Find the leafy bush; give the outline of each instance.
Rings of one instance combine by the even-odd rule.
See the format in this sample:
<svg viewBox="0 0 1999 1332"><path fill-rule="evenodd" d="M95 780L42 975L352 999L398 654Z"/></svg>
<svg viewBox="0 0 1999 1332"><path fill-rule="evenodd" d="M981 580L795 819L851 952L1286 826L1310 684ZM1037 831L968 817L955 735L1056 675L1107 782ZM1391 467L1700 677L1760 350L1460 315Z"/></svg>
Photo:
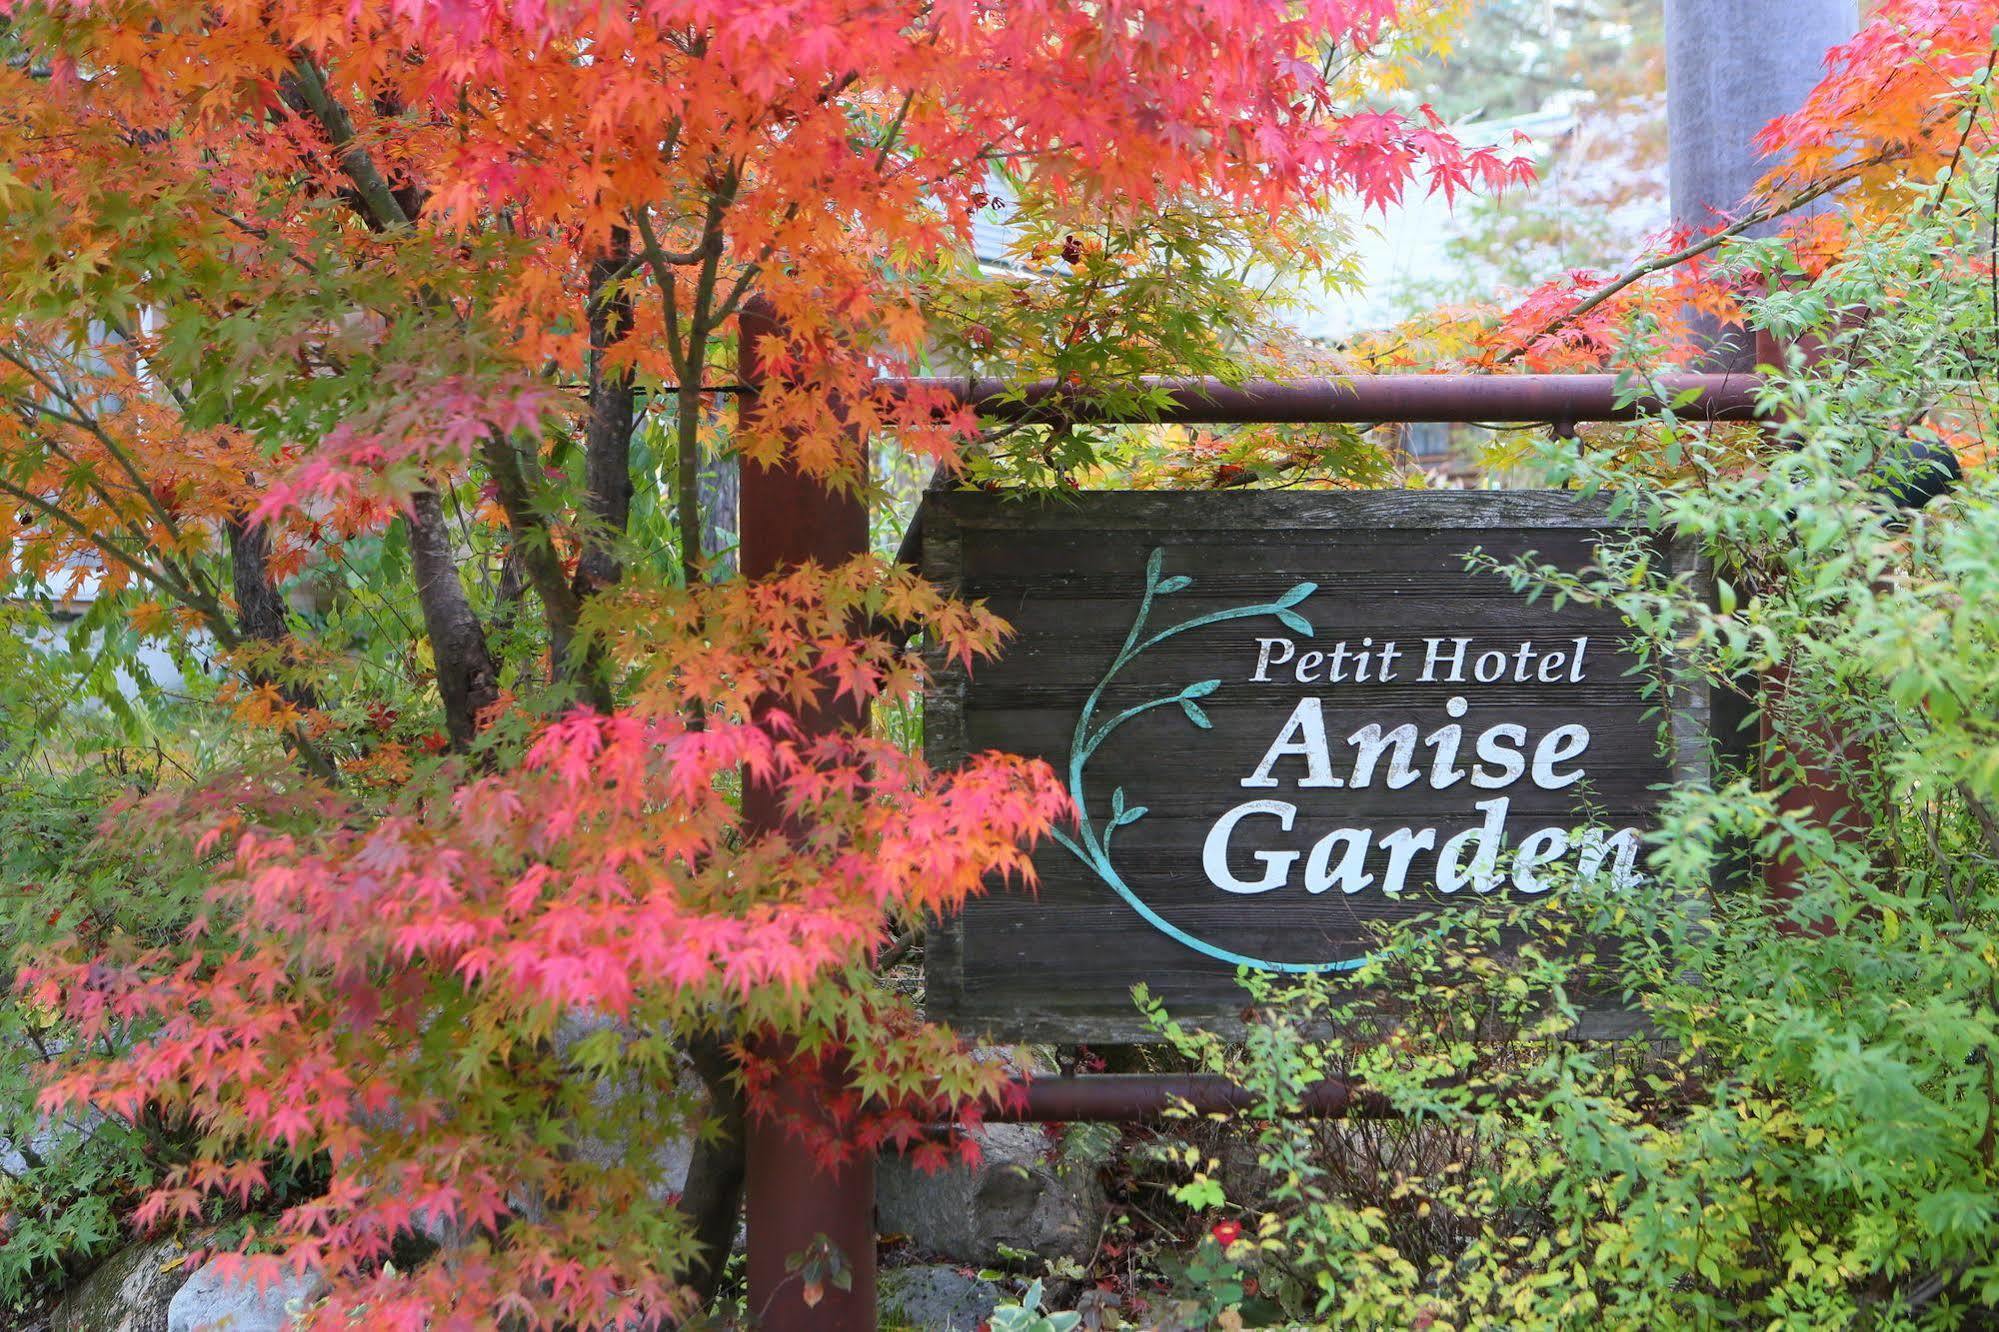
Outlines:
<svg viewBox="0 0 1999 1332"><path fill-rule="evenodd" d="M0 1310L19 1310L120 1243L120 1215L155 1181L159 1162L173 1150L173 1136L163 1125L92 1114L50 1116L37 1109L38 1082L74 1041L74 1029L44 1007L19 999L10 983L0 985ZM6 958L72 930L92 934L124 930L157 938L172 933L189 915L190 896L173 885L134 877L141 862L111 852L96 841L93 824L117 790L117 775L100 766L53 773L17 752L10 778L0 793L0 944L0 983L12 981Z"/></svg>
<svg viewBox="0 0 1999 1332"><path fill-rule="evenodd" d="M1181 1054L1245 1082L1274 1117L1322 1076L1356 1079L1399 1117L1320 1123L1270 1117L1255 1130L1270 1197L1226 1199L1206 1162L1191 1158L1182 1201L1245 1217L1208 1289L1237 1295L1245 1271L1276 1304L1265 1314L1351 1328L1952 1328L1999 1307L1999 714L1999 477L1975 467L1951 495L1916 513L1894 502L1944 450L1983 450L1999 325L1990 270L1993 169L1963 166L1899 226L1854 233L1837 262L1806 276L1780 241L1739 247L1733 271L1764 286L1748 308L1753 328L1826 343L1823 361L1790 354L1767 391L1783 423L1763 442L1663 413L1639 428L1641 448L1544 455L1554 482L1609 492L1669 538L1704 548L1718 575L1716 598L1665 567L1652 541L1616 546L1581 574L1522 565L1510 571L1523 592L1611 605L1625 617L1661 698L1689 683L1747 697L1773 740L1760 762L1666 793L1640 892L1581 882L1532 916L1528 942L1507 944L1502 912L1431 917L1385 937L1358 990L1246 977L1257 1019L1240 1047L1152 1016ZM1640 1036L1620 1042L1577 1040L1582 1012L1608 996L1642 1017ZM1789 895L1771 896L1744 857L1779 867Z"/></svg>
<svg viewBox="0 0 1999 1332"><path fill-rule="evenodd" d="M995 1307L987 1323L993 1332L1071 1332L1081 1323L1081 1315L1073 1312L1048 1313L1043 1309L1043 1285L1038 1279L1031 1282L1018 1304L1005 1304Z"/></svg>

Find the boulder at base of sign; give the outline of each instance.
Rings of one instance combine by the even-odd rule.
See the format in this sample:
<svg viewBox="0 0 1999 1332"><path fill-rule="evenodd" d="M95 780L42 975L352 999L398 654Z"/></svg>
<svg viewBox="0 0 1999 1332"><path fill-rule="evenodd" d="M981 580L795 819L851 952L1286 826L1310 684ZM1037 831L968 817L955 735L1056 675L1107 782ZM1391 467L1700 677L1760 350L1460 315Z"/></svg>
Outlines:
<svg viewBox="0 0 1999 1332"><path fill-rule="evenodd" d="M991 1282L946 1264L884 1269L879 1276L879 1296L883 1328L922 1329L926 1332L973 1332L989 1318L1000 1299L1000 1290Z"/></svg>
<svg viewBox="0 0 1999 1332"><path fill-rule="evenodd" d="M1064 1168L1057 1140L1033 1124L988 1124L971 1132L984 1154L976 1166L958 1164L927 1174L897 1152L884 1153L878 1166L877 1219L880 1232L905 1234L919 1247L966 1263L989 1263L999 1256L1002 1248L1031 1252L1046 1258L1067 1256L1085 1260L1095 1248L1107 1201L1094 1164L1079 1161Z"/></svg>
<svg viewBox="0 0 1999 1332"><path fill-rule="evenodd" d="M326 1284L316 1273L304 1276L290 1274L260 1291L255 1281L225 1278L213 1261L199 1268L174 1295L168 1309L167 1332L286 1332L294 1326L296 1316L326 1292Z"/></svg>
<svg viewBox="0 0 1999 1332"><path fill-rule="evenodd" d="M166 1332L169 1302L188 1274L184 1262L187 1252L177 1240L170 1239L132 1245L114 1254L68 1292L54 1310L49 1321L51 1332Z"/></svg>

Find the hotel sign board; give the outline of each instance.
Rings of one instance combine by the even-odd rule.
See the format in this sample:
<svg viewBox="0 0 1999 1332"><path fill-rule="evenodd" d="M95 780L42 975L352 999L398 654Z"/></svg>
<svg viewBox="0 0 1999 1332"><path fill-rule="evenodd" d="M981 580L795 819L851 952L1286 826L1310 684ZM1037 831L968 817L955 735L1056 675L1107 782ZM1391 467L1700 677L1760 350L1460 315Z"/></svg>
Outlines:
<svg viewBox="0 0 1999 1332"><path fill-rule="evenodd" d="M1600 542L1632 536L1598 498L1534 491L1087 493L1042 502L942 491L925 499L922 564L926 576L998 612L1015 630L1001 657L966 672L937 661L925 705L928 758L940 766L991 748L1044 757L1069 788L1078 820L1036 851L1038 890L991 892L933 930L926 954L928 1014L997 1040L1143 1040L1130 989L1141 981L1179 1018L1228 1025L1244 1005L1237 968L1346 974L1363 964L1377 923L1466 902L1535 902L1571 873L1607 875L1620 887L1643 890L1642 834L1664 785L1705 776L1705 699L1682 692L1668 710L1625 646L1630 631L1603 607L1528 599L1500 575L1467 563L1473 549L1502 562L1524 554L1570 569L1591 563Z"/></svg>

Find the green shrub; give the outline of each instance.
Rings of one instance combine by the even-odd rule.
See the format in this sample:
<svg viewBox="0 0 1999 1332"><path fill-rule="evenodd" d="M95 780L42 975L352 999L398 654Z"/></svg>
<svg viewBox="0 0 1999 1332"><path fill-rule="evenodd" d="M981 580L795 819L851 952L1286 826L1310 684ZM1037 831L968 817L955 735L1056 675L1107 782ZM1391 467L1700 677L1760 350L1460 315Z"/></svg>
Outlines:
<svg viewBox="0 0 1999 1332"><path fill-rule="evenodd" d="M1553 483L1609 491L1666 536L1703 547L1719 578L1715 599L1665 569L1654 544L1633 541L1579 574L1524 566L1511 571L1523 593L1607 603L1623 614L1661 699L1688 682L1751 697L1779 742L1766 765L1722 769L1712 785L1666 792L1640 890L1581 883L1533 915L1526 944L1489 914L1429 918L1386 936L1360 987L1246 978L1257 1020L1240 1046L1179 1027L1154 1005L1153 1020L1185 1057L1246 1082L1273 1117L1322 1076L1359 1079L1400 1117L1321 1122L1266 1117L1255 1127L1269 1198L1226 1198L1209 1163L1190 1153L1180 1200L1243 1221L1206 1287L1230 1296L1249 1274L1271 1307L1221 1300L1216 1307L1343 1328L1948 1328L1999 1309L1999 661L1999 477L1975 466L1954 493L1913 514L1889 502L1913 442L1982 450L1999 328L1989 270L1993 174L1985 166L1900 228L1855 237L1843 260L1807 281L1767 242L1737 251L1773 293L1751 304L1752 326L1829 342L1827 360L1778 366L1768 393L1787 423L1767 442L1662 413L1610 448L1544 456ZM1643 1017L1643 1040L1579 1040L1578 1014L1608 997ZM1849 807L1828 827L1794 799L1803 780L1842 782ZM1797 896L1773 902L1746 859L1793 863ZM1757 681L1781 664L1789 683L1757 695Z"/></svg>

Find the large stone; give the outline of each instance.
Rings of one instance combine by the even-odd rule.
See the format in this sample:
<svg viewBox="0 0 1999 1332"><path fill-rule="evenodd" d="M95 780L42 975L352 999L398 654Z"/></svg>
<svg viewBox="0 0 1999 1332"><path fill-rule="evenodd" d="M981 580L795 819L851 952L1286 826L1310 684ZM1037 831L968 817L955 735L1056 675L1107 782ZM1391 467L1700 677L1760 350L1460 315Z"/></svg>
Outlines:
<svg viewBox="0 0 1999 1332"><path fill-rule="evenodd" d="M993 1283L945 1264L882 1270L878 1277L879 1298L883 1327L921 1329L925 1332L975 1332L990 1316L1002 1295Z"/></svg>
<svg viewBox="0 0 1999 1332"><path fill-rule="evenodd" d="M632 1126L634 1140L610 1140L583 1134L574 1143L577 1157L606 1168L625 1162L634 1147L650 1156L649 1166L658 1173L653 1196L663 1202L683 1190L692 1159L701 1110L706 1103L706 1089L684 1059L673 1097L660 1097L652 1086L634 1078L597 1080L592 1095L599 1110L609 1111L620 1099L653 1109L651 1118L639 1118ZM620 1026L614 1018L580 1009L565 1015L554 1037L558 1048L567 1053L584 1038ZM691 1122L680 1112L682 1107L694 1107Z"/></svg>
<svg viewBox="0 0 1999 1332"><path fill-rule="evenodd" d="M16 1177L26 1173L30 1164L22 1146L39 1161L46 1162L52 1160L69 1145L74 1135L65 1135L46 1123L38 1123L26 1137L24 1144L19 1144L0 1134L0 1171Z"/></svg>
<svg viewBox="0 0 1999 1332"><path fill-rule="evenodd" d="M108 1258L64 1296L50 1317L50 1332L167 1332L169 1302L187 1277L185 1248L175 1239L129 1246Z"/></svg>
<svg viewBox="0 0 1999 1332"><path fill-rule="evenodd" d="M1107 1203L1094 1163L1077 1162L1067 1168L1056 1159L1055 1144L1038 1124L991 1124L972 1131L983 1152L977 1166L955 1165L926 1174L900 1154L884 1154L877 1175L877 1222L881 1232L905 1234L921 1248L967 1263L988 1263L1001 1256L1002 1247L1049 1257L1087 1258L1094 1250Z"/></svg>
<svg viewBox="0 0 1999 1332"><path fill-rule="evenodd" d="M173 1296L168 1309L167 1332L287 1332L294 1324L296 1315L322 1296L328 1287L317 1274L286 1273L282 1279L259 1290L255 1281L225 1276L213 1260L196 1270Z"/></svg>

